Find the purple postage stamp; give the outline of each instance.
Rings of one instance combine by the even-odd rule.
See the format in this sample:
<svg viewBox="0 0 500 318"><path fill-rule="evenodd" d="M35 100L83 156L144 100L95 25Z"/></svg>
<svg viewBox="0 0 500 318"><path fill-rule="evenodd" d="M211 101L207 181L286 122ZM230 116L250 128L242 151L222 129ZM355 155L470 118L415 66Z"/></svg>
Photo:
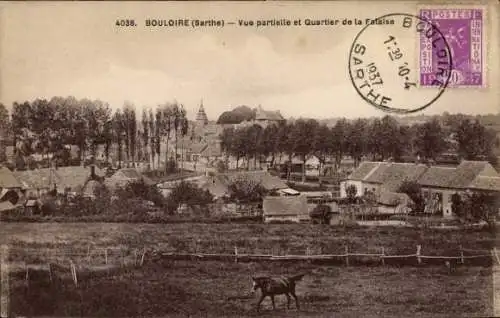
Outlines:
<svg viewBox="0 0 500 318"><path fill-rule="evenodd" d="M485 83L485 75L483 71L483 33L484 13L483 9L477 8L432 8L432 9L420 9L420 17L430 22L442 33L449 45L452 56L452 70L449 85L449 87L482 87ZM433 49L431 39L422 35L420 38L420 86L425 87L431 87L436 75L437 66L436 50Z"/></svg>

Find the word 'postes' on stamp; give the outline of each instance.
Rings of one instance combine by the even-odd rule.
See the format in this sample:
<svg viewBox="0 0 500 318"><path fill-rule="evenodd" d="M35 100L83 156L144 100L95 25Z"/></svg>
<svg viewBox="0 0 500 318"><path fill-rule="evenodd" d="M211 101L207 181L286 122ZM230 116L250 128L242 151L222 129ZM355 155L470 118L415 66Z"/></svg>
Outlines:
<svg viewBox="0 0 500 318"><path fill-rule="evenodd" d="M453 63L450 48L442 32L433 24L417 16L401 13L395 13L380 17L379 19L391 18L395 20L395 24L375 25L371 24L364 27L357 35L351 47L349 55L349 72L352 83L359 95L371 105L388 112L404 114L419 111L434 103L444 92L449 82ZM436 65L430 85L436 89L419 90L419 72L415 66L418 59L413 49L422 35L428 40L435 53L435 61Z"/></svg>
<svg viewBox="0 0 500 318"><path fill-rule="evenodd" d="M443 34L450 47L452 56L454 62L449 87L479 87L483 86L485 82L483 68L483 21L484 13L482 9L456 9L444 8L442 9L424 9L420 10L420 17L436 26ZM436 51L432 46L429 40L421 35L420 44L420 80L421 86L431 86L434 79L434 74L438 66L437 64Z"/></svg>

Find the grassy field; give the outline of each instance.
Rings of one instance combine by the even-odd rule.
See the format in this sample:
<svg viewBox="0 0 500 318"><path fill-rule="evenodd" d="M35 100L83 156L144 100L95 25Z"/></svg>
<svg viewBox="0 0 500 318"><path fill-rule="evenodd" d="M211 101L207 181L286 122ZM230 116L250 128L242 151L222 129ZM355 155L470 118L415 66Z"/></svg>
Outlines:
<svg viewBox="0 0 500 318"><path fill-rule="evenodd" d="M379 252L383 246L386 254L415 254L416 245L421 245L423 255L457 255L459 246L470 249L490 249L497 244L496 236L488 232L470 230L466 231L379 227L362 227L350 228L305 224L198 224L194 223L162 224L89 223L0 223L0 242L8 243L12 248L57 249L71 249L85 251L89 247L147 248L181 252L196 251L222 253L232 253L236 245L240 253L271 252L278 254L304 254L308 248L311 253L342 253L347 245L350 251L365 252Z"/></svg>
<svg viewBox="0 0 500 318"><path fill-rule="evenodd" d="M329 317L333 315L344 317L456 317L491 316L492 304L492 283L491 268L487 266L460 266L450 275L442 262L434 265L420 267L376 266L322 266L305 263L230 263L207 261L158 261L147 257L143 267L80 274L78 289L72 284L68 271L55 272L56 279L50 284L46 284L47 275L38 282L35 273L29 291L25 288L22 275L11 279L11 308L19 315L80 316L183 316L237 317L256 316ZM86 263L85 252L100 247L126 249L144 248L181 252L195 251L232 253L235 245L243 253L305 254L307 248L314 253L343 253L346 244L352 252L378 252L383 246L386 254L414 254L416 245L422 245L422 253L426 255L457 255L459 246L470 249L490 249L497 244L496 237L489 232L477 231L430 230L406 228L348 228L317 225L277 224L189 224L49 223L0 223L0 242L9 244L11 251L9 256L12 261L49 262L34 251L79 251L83 256L77 262ZM254 307L258 296L248 296L251 275L262 273L296 273L304 271L308 273L296 290L303 303L301 311L284 309L285 298L278 300L279 311L271 312L268 300L264 304L264 313L257 314ZM102 263L102 259L92 257L92 261ZM64 257L55 261L65 262Z"/></svg>
<svg viewBox="0 0 500 318"><path fill-rule="evenodd" d="M388 267L339 267L313 266L305 264L273 265L211 262L166 261L145 264L142 268L116 271L110 274L81 277L77 289L67 276L48 284L46 277L39 276L38 283L31 282L29 290L24 286L22 278L12 280L11 310L17 315L78 316L136 317L141 316L244 317L393 317L457 317L492 316L492 284L490 268L477 267L460 267L450 276L443 267L406 267L402 268ZM292 303L291 309L286 309L286 297L277 296L277 310L273 311L268 298L263 302L260 314L254 309L259 295L250 295L251 275L258 273L279 274L288 273L293 274L307 272L303 280L297 284L297 294L302 307L299 312Z"/></svg>

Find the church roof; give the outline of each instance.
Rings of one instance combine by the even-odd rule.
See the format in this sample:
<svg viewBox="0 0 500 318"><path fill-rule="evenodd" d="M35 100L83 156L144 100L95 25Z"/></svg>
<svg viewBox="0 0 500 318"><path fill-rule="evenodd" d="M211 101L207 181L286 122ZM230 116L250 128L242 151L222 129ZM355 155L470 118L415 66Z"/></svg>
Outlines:
<svg viewBox="0 0 500 318"><path fill-rule="evenodd" d="M257 110L256 117L255 119L259 121L260 120L278 121L282 121L285 120L279 111L268 111L261 108L260 104Z"/></svg>
<svg viewBox="0 0 500 318"><path fill-rule="evenodd" d="M205 125L208 124L208 118L206 114L203 106L203 102L201 102L199 110L197 114L196 119L197 122L200 121L204 123Z"/></svg>

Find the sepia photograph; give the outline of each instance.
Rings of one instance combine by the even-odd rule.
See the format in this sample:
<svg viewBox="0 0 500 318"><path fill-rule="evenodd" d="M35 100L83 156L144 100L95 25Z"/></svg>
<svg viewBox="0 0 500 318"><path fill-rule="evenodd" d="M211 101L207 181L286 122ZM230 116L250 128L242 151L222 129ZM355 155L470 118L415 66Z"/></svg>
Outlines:
<svg viewBox="0 0 500 318"><path fill-rule="evenodd" d="M374 1L214 2L0 2L0 318L23 317L420 317L500 317L500 248L496 234L500 229L500 2L491 0L465 2L378 0Z"/></svg>

